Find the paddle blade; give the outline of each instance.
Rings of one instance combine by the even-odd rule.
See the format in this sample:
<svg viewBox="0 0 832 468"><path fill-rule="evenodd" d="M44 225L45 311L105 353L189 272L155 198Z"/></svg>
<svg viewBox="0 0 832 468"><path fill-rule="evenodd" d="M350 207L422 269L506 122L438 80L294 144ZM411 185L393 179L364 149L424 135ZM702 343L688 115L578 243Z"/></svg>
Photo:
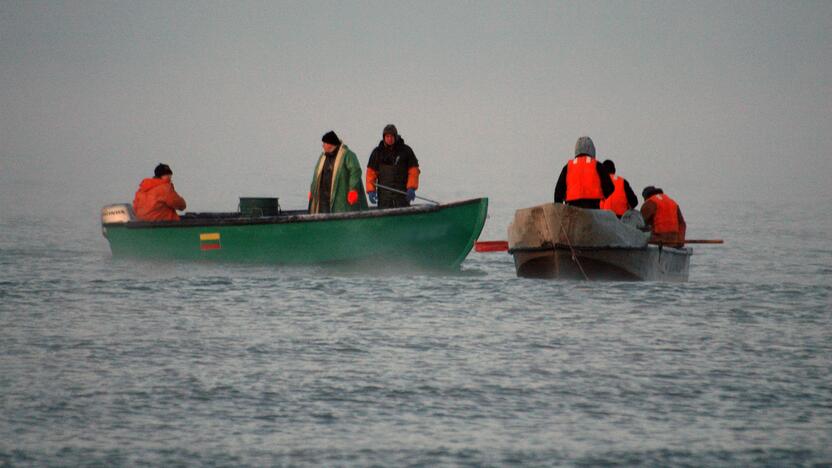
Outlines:
<svg viewBox="0 0 832 468"><path fill-rule="evenodd" d="M475 251L480 252L493 252L508 251L508 241L477 241L475 244Z"/></svg>

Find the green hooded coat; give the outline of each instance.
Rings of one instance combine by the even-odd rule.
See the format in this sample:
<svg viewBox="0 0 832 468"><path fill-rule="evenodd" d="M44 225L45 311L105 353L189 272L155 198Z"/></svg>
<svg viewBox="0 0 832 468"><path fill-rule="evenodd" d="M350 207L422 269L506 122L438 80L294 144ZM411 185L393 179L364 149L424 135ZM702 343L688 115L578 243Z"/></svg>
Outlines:
<svg viewBox="0 0 832 468"><path fill-rule="evenodd" d="M356 156L345 144L341 144L335 157L330 195L331 213L367 210L368 205L362 179L362 170ZM319 178L324 166L325 156L322 152L316 165L310 189L309 214L319 213ZM356 190L358 194L358 201L353 205L349 205L347 199L348 191Z"/></svg>

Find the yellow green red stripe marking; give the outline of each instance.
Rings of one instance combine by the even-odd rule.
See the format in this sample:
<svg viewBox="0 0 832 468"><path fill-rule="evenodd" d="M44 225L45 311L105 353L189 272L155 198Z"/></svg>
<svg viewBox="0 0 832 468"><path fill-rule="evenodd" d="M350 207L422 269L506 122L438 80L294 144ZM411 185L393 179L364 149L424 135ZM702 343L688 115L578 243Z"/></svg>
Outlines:
<svg viewBox="0 0 832 468"><path fill-rule="evenodd" d="M216 250L221 248L220 239L220 233L200 233L199 237L200 241L200 249L204 251L211 250Z"/></svg>

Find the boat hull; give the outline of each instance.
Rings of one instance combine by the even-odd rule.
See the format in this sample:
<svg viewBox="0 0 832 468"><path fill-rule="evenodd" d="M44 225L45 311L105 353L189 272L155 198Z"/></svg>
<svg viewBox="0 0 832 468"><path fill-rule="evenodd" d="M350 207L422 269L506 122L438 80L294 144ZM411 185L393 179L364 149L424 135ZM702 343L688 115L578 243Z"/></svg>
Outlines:
<svg viewBox="0 0 832 468"><path fill-rule="evenodd" d="M569 248L554 248L539 250L512 250L518 277L557 279L623 281L660 281L683 282L688 280L689 264L692 249L660 247L651 245L640 249L575 249L574 254Z"/></svg>
<svg viewBox="0 0 832 468"><path fill-rule="evenodd" d="M278 264L364 264L397 267L411 266L434 269L457 269L470 251L484 224L487 212L488 198L482 198L442 205L319 215L303 214L262 218L236 218L215 220L198 218L174 222L135 222L103 224L105 236L108 240L114 258L130 258Z"/></svg>
<svg viewBox="0 0 832 468"><path fill-rule="evenodd" d="M605 280L687 281L692 250L688 248L676 248L649 244L650 232L645 227L639 212L629 211L619 220L612 212L604 210L591 210L550 203L516 211L514 220L508 228L509 252L513 255L517 274L521 277L560 279Z"/></svg>

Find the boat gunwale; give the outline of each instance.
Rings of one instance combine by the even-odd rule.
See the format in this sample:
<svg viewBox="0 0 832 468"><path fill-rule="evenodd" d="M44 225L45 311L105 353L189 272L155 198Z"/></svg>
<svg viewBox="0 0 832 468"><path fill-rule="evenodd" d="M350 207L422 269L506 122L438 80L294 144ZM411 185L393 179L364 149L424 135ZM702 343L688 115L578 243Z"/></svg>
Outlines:
<svg viewBox="0 0 832 468"><path fill-rule="evenodd" d="M420 205L401 208L385 209L374 209L361 211L337 213L280 215L267 217L252 218L243 216L230 218L202 218L184 219L177 221L131 221L124 223L101 223L105 227L125 227L129 229L178 228L225 226L239 226L284 224L341 220L365 219L393 217L438 212L448 208L480 203L488 198L482 197L436 205Z"/></svg>

